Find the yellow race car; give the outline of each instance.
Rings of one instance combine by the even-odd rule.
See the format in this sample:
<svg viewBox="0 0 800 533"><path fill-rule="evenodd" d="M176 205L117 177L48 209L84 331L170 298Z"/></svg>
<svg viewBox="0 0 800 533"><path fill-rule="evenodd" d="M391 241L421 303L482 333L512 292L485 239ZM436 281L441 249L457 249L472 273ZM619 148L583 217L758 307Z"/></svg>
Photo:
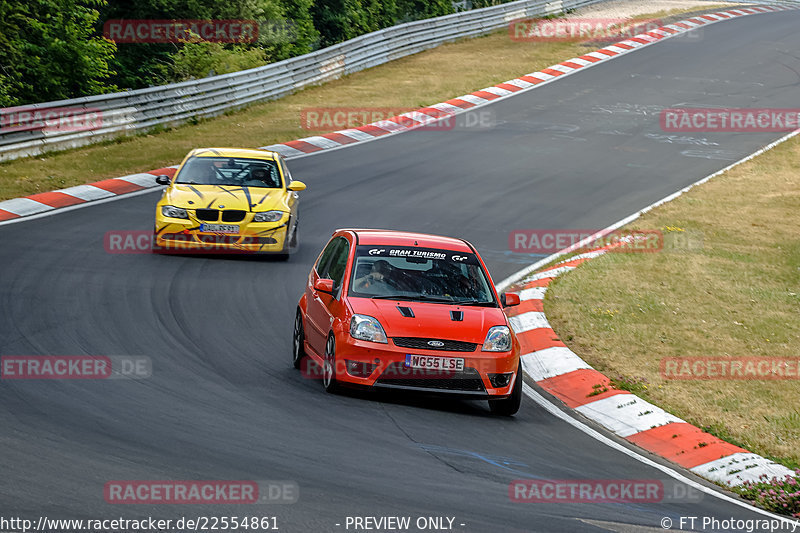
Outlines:
<svg viewBox="0 0 800 533"><path fill-rule="evenodd" d="M187 155L172 179L165 175L157 176L156 183L168 185L156 207L154 252L248 253L276 254L285 260L297 247L298 193L307 187L302 181L293 181L282 157L276 152L248 149L218 148L194 149Z"/></svg>

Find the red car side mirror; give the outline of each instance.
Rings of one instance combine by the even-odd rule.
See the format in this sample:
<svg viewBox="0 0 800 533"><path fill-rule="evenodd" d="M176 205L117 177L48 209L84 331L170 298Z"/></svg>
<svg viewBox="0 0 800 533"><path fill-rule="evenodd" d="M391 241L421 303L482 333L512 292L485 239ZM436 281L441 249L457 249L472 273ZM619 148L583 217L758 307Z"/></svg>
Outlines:
<svg viewBox="0 0 800 533"><path fill-rule="evenodd" d="M505 293L501 295L501 302L504 307L508 307L515 306L520 304L520 296L516 293Z"/></svg>
<svg viewBox="0 0 800 533"><path fill-rule="evenodd" d="M320 278L315 281L314 285L314 289L317 291L332 294L334 290L334 282L330 279Z"/></svg>

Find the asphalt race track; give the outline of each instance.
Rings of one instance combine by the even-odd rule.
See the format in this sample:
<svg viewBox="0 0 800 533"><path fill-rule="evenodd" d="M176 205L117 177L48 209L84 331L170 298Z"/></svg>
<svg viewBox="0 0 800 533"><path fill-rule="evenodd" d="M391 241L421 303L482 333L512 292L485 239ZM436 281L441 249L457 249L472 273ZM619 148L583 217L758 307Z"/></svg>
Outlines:
<svg viewBox="0 0 800 533"><path fill-rule="evenodd" d="M291 367L291 329L295 306L311 264L334 228L348 226L405 229L465 237L478 246L497 282L536 259L510 255L507 236L513 229L602 228L758 149L783 133L666 134L659 129L658 110L679 105L790 108L800 97L800 11L739 18L704 28L702 40L671 39L475 111L492 113L494 128L407 132L353 147L289 161L292 174L310 186L302 195L301 250L287 263L248 257L196 257L106 253L103 242L107 230L151 230L157 192L0 227L0 355L143 355L153 359L153 377L142 380L55 381L0 381L0 510L4 516L71 518L218 516L276 516L281 532L345 531L346 516L450 516L457 532L512 531L659 531L661 517L700 516L758 518L762 515L707 495L700 501L662 504L513 503L507 489L513 479L672 479L596 441L526 400L515 419L493 418L485 403L359 394L330 395ZM301 489L296 504L244 506L111 505L104 502L103 487L110 480L294 480ZM623 530L622 523L647 527Z"/></svg>

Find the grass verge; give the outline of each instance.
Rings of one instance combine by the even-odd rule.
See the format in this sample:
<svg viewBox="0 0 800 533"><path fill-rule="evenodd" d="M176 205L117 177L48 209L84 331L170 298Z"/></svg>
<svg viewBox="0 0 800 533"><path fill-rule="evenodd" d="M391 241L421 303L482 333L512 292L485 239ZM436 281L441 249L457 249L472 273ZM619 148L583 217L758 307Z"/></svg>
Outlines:
<svg viewBox="0 0 800 533"><path fill-rule="evenodd" d="M635 392L680 417L720 437L796 469L800 463L800 380L670 380L661 374L661 359L691 357L746 357L779 358L800 363L800 164L800 138L796 138L718 177L639 218L630 229L659 229L668 235L689 234L695 246L677 247L658 253L612 253L593 260L551 284L545 302L548 319L563 340L592 366L624 382L640 384Z"/></svg>
<svg viewBox="0 0 800 533"><path fill-rule="evenodd" d="M345 107L418 108L433 104L535 71L604 46L597 43L541 42L515 42L510 39L506 29L486 36L447 44L318 86L309 88L281 99L256 105L195 124L115 140L82 148L0 163L0 200L18 197L153 169L180 162L189 150L202 146L232 146L253 148L322 133L301 129L301 112L304 108L323 107ZM681 17L699 10L683 9L640 16L635 18ZM708 5L702 13L722 6Z"/></svg>

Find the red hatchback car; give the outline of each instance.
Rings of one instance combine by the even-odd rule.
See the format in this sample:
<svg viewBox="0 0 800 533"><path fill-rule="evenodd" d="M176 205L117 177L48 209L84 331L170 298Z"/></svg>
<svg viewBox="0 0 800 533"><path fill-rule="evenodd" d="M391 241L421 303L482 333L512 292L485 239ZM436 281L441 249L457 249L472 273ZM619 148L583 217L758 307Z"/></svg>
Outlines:
<svg viewBox="0 0 800 533"><path fill-rule="evenodd" d="M522 377L518 342L503 311L503 306L519 304L519 296L510 292L499 298L484 264L474 247L464 240L431 235L384 230L342 229L335 232L317 260L297 309L293 335L293 360L295 368L302 368L305 356L316 362L326 391L332 391L341 385L440 393L488 400L493 413L511 416L519 410L522 393Z"/></svg>

